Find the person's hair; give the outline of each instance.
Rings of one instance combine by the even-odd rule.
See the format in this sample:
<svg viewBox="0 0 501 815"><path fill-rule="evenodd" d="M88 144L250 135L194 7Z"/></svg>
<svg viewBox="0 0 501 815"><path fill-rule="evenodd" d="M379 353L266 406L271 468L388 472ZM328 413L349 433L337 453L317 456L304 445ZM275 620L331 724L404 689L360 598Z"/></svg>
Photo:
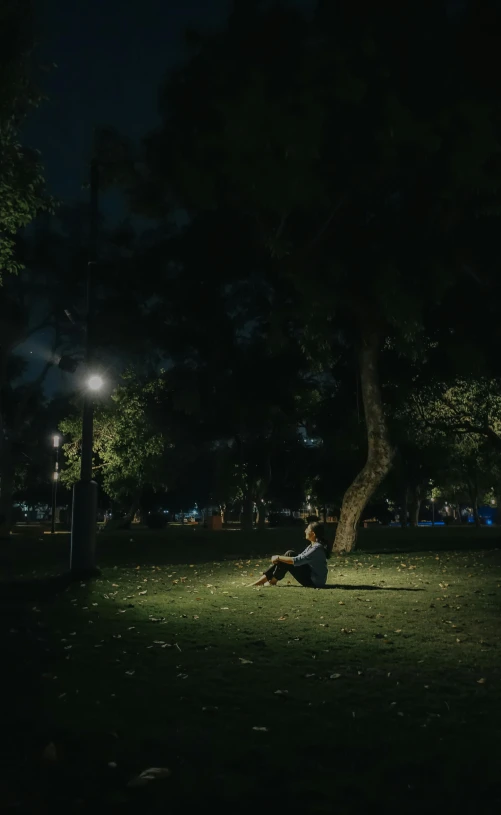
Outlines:
<svg viewBox="0 0 501 815"><path fill-rule="evenodd" d="M325 552L326 558L330 558L333 547L333 543L328 542L325 536L324 525L319 522L312 522L306 527L306 532L314 532L316 538L316 542L319 543L323 546Z"/></svg>

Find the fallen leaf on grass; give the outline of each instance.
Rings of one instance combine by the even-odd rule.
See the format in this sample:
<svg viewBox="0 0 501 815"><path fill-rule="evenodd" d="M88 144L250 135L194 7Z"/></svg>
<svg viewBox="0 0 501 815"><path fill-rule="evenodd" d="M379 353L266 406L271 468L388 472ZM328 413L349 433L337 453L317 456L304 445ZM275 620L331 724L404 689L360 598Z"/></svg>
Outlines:
<svg viewBox="0 0 501 815"><path fill-rule="evenodd" d="M247 664L252 664L254 663L250 660L242 658L239 658L239 660L242 665Z"/></svg>
<svg viewBox="0 0 501 815"><path fill-rule="evenodd" d="M341 678L341 674L337 673L333 673L335 674L330 675L330 679L337 680L335 679Z"/></svg>
<svg viewBox="0 0 501 815"><path fill-rule="evenodd" d="M485 684L487 680L485 678L481 678L476 682L479 684Z"/></svg>
<svg viewBox="0 0 501 815"><path fill-rule="evenodd" d="M135 674L135 671L133 670L129 671L124 672L127 673L125 674L131 676Z"/></svg>
<svg viewBox="0 0 501 815"><path fill-rule="evenodd" d="M139 775L129 781L127 787L140 787L145 786L152 781L160 779L170 778L171 772L168 768L161 768L153 767L144 771Z"/></svg>
<svg viewBox="0 0 501 815"><path fill-rule="evenodd" d="M278 617L278 621L283 621L287 620L287 615L283 616L279 618Z"/></svg>
<svg viewBox="0 0 501 815"><path fill-rule="evenodd" d="M284 695L288 694L288 690L281 690L279 689L274 692L275 695Z"/></svg>
<svg viewBox="0 0 501 815"><path fill-rule="evenodd" d="M265 727L260 727L256 726L252 728L255 731L268 732L269 730L269 728Z"/></svg>
<svg viewBox="0 0 501 815"><path fill-rule="evenodd" d="M340 605L344 605L346 604L342 601L339 601L338 604Z"/></svg>
<svg viewBox="0 0 501 815"><path fill-rule="evenodd" d="M138 593L141 597L141 595L145 595L147 592L147 590L143 590L145 591L141 591Z"/></svg>

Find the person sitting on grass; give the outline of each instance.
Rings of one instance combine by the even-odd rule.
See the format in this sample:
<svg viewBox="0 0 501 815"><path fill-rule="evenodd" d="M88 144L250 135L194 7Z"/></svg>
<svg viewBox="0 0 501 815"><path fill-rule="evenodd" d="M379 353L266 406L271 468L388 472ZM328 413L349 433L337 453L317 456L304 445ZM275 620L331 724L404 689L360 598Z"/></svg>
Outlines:
<svg viewBox="0 0 501 815"><path fill-rule="evenodd" d="M305 536L309 543L306 549L296 556L293 550L289 550L283 555L273 555L271 559L272 565L252 586L274 586L289 573L304 587L319 588L325 586L328 573L327 562L332 550L332 544L327 543L324 534L323 525L317 521L308 525L305 532Z"/></svg>

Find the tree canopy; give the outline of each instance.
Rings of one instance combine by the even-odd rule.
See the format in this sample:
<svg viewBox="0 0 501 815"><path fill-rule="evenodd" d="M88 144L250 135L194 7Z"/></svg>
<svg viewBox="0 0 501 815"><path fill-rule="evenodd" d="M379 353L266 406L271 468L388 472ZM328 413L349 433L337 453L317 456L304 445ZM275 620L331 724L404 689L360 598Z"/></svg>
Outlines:
<svg viewBox="0 0 501 815"><path fill-rule="evenodd" d="M38 213L51 208L53 203L45 190L42 164L38 152L21 145L21 128L27 114L42 101L42 94L33 80L33 60L34 38L32 23L32 0L4 0L0 9L0 283L3 273L17 273L21 267L15 252L15 238L19 229L28 225Z"/></svg>
<svg viewBox="0 0 501 815"><path fill-rule="evenodd" d="M387 345L412 359L424 344L431 311L440 311L442 321L448 322L446 303L464 285L481 288L491 280L485 252L485 230L477 224L496 202L499 188L499 104L491 86L484 86L462 47L468 35L475 50L481 47L482 20L449 15L446 3L412 5L410 9L395 10L395 3L378 4L377 12L366 4L319 4L312 15L280 5L238 3L225 28L214 35L192 37L193 57L163 84L160 105L163 125L145 139L140 168L128 189L132 209L166 226L177 208L188 214L187 239L193 241L202 222L211 223L215 235L228 235L209 246L203 275L206 291L213 293L244 279L256 279L273 294L270 322L279 327L292 326L308 359L327 371L341 350L354 348L365 420L367 461L345 494L335 546L340 550L352 548L363 508L388 473L394 456L381 389L380 353ZM246 255L227 266L218 262L238 240Z"/></svg>

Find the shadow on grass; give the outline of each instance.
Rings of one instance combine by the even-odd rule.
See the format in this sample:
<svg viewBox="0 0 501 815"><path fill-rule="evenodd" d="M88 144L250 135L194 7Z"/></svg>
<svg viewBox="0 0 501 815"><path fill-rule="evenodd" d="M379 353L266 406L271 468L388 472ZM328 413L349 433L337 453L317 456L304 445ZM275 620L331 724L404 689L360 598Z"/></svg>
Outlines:
<svg viewBox="0 0 501 815"><path fill-rule="evenodd" d="M392 591L415 592L421 592L426 590L419 588L393 587L387 587L368 585L335 584L328 584L320 588L323 590L350 590L367 591L365 590L374 591ZM281 588L304 588L303 586L290 584L289 585L281 586Z"/></svg>
<svg viewBox="0 0 501 815"><path fill-rule="evenodd" d="M0 606L15 603L33 601L51 600L56 598L61 592L65 591L74 580L68 571L68 573L44 578L22 579L0 582Z"/></svg>

